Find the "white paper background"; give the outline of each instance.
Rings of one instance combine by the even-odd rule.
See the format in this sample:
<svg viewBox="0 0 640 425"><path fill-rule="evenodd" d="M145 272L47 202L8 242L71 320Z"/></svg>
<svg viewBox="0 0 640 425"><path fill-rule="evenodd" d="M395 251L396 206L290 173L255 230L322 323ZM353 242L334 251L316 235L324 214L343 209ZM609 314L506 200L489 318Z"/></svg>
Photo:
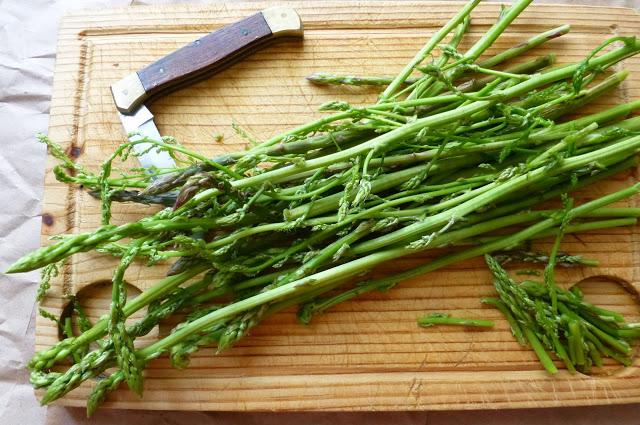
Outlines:
<svg viewBox="0 0 640 425"><path fill-rule="evenodd" d="M40 216L45 150L33 137L38 132L46 132L56 46L58 19L67 10L82 8L101 8L131 5L178 3L171 0L148 0L136 1L114 0L0 0L0 271L4 269L18 257L39 246ZM0 273L0 425L77 424L100 424L129 423L137 425L190 424L321 424L341 425L358 423L372 425L391 423L398 424L485 424L494 425L513 424L614 424L619 425L640 423L640 405L614 406L585 408L539 409L463 412L373 413L281 413L151 412L102 409L87 421L84 410L58 407L40 408L29 383L25 365L33 351L34 295L36 287L37 273L7 276ZM577 4L594 4L640 8L640 0L567 0L550 2Z"/></svg>

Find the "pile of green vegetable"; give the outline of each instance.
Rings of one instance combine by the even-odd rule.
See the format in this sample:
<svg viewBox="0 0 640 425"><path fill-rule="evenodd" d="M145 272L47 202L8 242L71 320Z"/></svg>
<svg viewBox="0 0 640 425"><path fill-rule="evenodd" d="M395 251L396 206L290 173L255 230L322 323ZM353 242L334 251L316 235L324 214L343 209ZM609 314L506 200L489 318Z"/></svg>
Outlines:
<svg viewBox="0 0 640 425"><path fill-rule="evenodd" d="M85 319L82 332L35 354L29 365L34 386L46 389L42 403L49 403L114 366L117 371L99 380L88 401L89 414L122 382L141 395L144 369L150 360L167 353L176 367L187 367L191 353L215 343L220 351L227 349L270 314L297 303L303 324L333 306L369 291L388 290L401 281L471 258L495 252L505 259L539 261L540 255L528 252L526 242L556 235L542 284L515 284L492 257L487 257L500 298L484 300L504 312L520 342L529 341L550 373L556 370L548 354L554 351L570 370L586 370L606 355L627 364L630 341L638 335L635 326L624 324L619 316L584 303L578 293L557 288L553 271L556 263L591 264L588 260L559 253L562 234L636 224L640 210L610 205L639 193L639 184L575 206L569 193L635 167L640 146L640 117L625 118L640 105L638 100L573 120L561 119L617 87L627 76L627 71L608 72L618 62L640 52L640 43L633 37L614 36L578 63L554 67L554 56L544 56L509 66L508 61L570 30L568 26L552 29L495 55L479 59L532 0L521 0L502 10L496 23L464 53L457 47L470 26L470 13L480 0L472 0L438 31L394 79L316 74L308 78L319 84L387 85L374 105L356 106L339 100L320 107L332 113L259 143L238 127L237 131L252 142L251 148L210 159L167 138L124 143L105 162L97 174L71 161L57 144L42 136L51 153L62 162L54 170L59 180L88 188L102 203L102 226L89 233L57 236L55 242L23 257L7 271L17 273L44 267L40 300L61 263L72 254L94 250L121 258L113 277L111 313L91 326ZM175 156L180 168L113 172L114 163L133 154L133 144L148 143ZM133 261L146 261L149 266L168 268L167 276L135 298L127 301L123 275ZM155 214L121 225L110 224L112 202L137 202L165 206ZM381 263L428 250L435 254L418 267L373 280L364 275ZM142 348L133 347L135 339L150 332L158 323L177 312L187 316L170 334ZM128 326L124 319L147 307L146 315ZM562 207L540 209L544 202L562 199ZM423 319L422 325L448 322L440 316ZM71 366L52 369L71 358Z"/></svg>

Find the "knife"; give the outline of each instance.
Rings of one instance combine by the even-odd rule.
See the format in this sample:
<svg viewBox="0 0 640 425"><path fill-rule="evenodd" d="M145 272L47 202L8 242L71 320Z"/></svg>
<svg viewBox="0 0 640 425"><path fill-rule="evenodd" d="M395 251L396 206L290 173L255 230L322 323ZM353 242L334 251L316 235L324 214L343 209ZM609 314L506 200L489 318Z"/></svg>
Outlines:
<svg viewBox="0 0 640 425"><path fill-rule="evenodd" d="M240 58L274 40L284 37L302 37L304 28L297 13L292 7L276 6L264 10L242 20L219 29L173 52L140 70L126 76L111 86L112 94L121 122L131 142L147 138L154 140L161 140L160 134L155 124L153 115L144 103L160 95L192 83L221 70ZM150 143L140 143L132 146L143 168L170 168L175 166L175 162L167 152L151 149Z"/></svg>

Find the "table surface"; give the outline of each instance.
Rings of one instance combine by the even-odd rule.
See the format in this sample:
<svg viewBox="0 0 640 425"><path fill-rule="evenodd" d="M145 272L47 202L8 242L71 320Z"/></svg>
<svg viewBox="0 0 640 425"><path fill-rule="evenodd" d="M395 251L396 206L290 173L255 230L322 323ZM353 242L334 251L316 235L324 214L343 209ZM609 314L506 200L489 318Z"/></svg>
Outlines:
<svg viewBox="0 0 640 425"><path fill-rule="evenodd" d="M86 0L79 2L72 0L3 0L0 4L0 127L2 131L0 140L0 187L4 202L0 215L0 271L4 269L18 257L38 246L40 241L42 185L45 153L44 147L35 141L35 133L46 132L51 91L58 19L65 11L74 9L178 3L174 0ZM222 424L242 422L246 424L297 423L301 421L316 424L330 423L334 425L358 423L435 424L479 423L492 425L516 423L523 424L636 424L640 413L640 405L487 411L387 413L264 413L160 412L101 410L88 421L83 410L58 407L40 407L29 384L25 365L33 351L33 327L36 310L34 296L38 277L37 272L10 276L0 274L0 355L0 424L112 424L117 420L135 424L208 423ZM567 0L545 2L633 7L640 10L640 0ZM190 3L208 3L203 0Z"/></svg>

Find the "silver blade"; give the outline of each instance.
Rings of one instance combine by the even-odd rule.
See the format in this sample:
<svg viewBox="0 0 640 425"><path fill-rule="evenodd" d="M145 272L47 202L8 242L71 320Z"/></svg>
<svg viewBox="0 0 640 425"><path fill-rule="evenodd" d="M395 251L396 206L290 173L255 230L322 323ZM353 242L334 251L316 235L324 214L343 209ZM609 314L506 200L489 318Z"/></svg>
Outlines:
<svg viewBox="0 0 640 425"><path fill-rule="evenodd" d="M135 132L140 133L129 137L129 141L136 141L145 138L161 141L161 136L153 120L153 115L143 104L133 115L125 115L119 112L120 119L127 134ZM141 143L133 146L133 150L140 155L138 157L140 164L146 169L153 167L162 168L175 168L175 162L166 151L159 151L152 149L145 153L153 144L148 143Z"/></svg>

